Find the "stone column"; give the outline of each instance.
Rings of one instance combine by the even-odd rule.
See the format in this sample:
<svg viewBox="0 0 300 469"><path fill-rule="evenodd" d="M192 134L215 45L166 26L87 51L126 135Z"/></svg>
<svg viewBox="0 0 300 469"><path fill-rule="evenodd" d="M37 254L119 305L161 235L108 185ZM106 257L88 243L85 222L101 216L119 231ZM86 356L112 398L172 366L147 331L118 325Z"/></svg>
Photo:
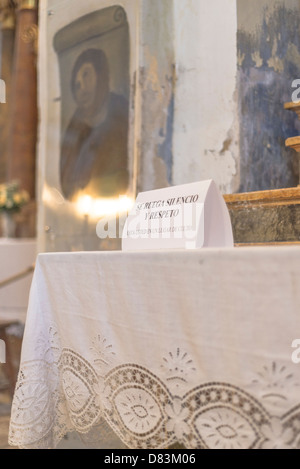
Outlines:
<svg viewBox="0 0 300 469"><path fill-rule="evenodd" d="M37 0L18 0L18 7L16 11L16 33L14 54L12 92L12 106L10 127L9 150L9 160L7 168L7 180L18 180L22 188L28 191L32 201L30 205L23 210L23 218L19 224L19 236L30 236L34 235L35 229L35 206L34 202L35 196L36 152L37 126L37 72L36 68L37 58L38 17Z"/></svg>

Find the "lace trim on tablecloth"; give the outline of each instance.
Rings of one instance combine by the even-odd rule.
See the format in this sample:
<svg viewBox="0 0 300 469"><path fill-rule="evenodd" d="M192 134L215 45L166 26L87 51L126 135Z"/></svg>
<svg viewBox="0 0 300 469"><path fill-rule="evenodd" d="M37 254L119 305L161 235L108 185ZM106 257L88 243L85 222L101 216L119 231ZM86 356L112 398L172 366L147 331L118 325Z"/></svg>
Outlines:
<svg viewBox="0 0 300 469"><path fill-rule="evenodd" d="M187 383L187 376L179 371L194 370L193 363L189 356L178 348L169 358L178 362L185 363L186 367L176 368L178 375L174 380L174 373L164 380L142 366L132 363L114 366L115 356L109 344L98 336L93 345L97 356L92 364L73 350L65 348L61 350L53 332L50 346L41 345L44 352L43 360L36 360L22 364L15 392L12 410L9 441L11 445L23 448L54 448L66 433L74 431L84 434L95 428L101 428L101 422L106 422L128 448L168 448L177 442L189 449L202 448L248 449L253 448L300 448L300 404L288 408L285 402L285 411L278 415L263 397L259 401L254 394L227 383L211 382L194 387L181 395L177 393L179 382ZM277 394L269 392L267 397L282 399L287 399L276 383ZM272 363L270 369L284 376L285 368ZM98 350L95 343L101 343L102 347ZM257 386L255 379L251 386Z"/></svg>

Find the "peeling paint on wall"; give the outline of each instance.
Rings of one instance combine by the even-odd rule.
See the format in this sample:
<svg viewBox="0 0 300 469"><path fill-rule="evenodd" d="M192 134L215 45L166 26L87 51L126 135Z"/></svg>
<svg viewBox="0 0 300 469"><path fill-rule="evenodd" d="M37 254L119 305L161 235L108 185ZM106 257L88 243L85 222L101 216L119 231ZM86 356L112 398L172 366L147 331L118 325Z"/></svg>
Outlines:
<svg viewBox="0 0 300 469"><path fill-rule="evenodd" d="M142 50L141 55L143 64L140 83L142 100L141 154L138 184L138 190L144 191L172 185L173 151L172 153L173 136L174 94L173 71L174 55L173 32L173 17L172 12L173 2L161 2L161 0L143 1L143 9Z"/></svg>
<svg viewBox="0 0 300 469"><path fill-rule="evenodd" d="M237 145L236 132L233 124L227 134L227 136L219 149L208 149L204 151L205 172L205 176L207 179L214 178L214 174L218 174L218 187L222 193L230 193L230 187L228 181L230 181L233 177L238 175L238 165L237 160L235 157L235 149Z"/></svg>
<svg viewBox="0 0 300 469"><path fill-rule="evenodd" d="M143 190L149 190L155 188L164 187L172 184L172 175L173 155L172 151L173 135L173 119L174 107L173 90L171 80L166 76L162 79L160 76L160 69L154 64L155 62L148 56L148 65L143 71L143 81L141 84L143 99L143 105L141 161L140 184Z"/></svg>
<svg viewBox="0 0 300 469"><path fill-rule="evenodd" d="M172 146L173 144L173 134L174 112L174 94L172 96L169 103L167 115L167 119L166 126L165 130L161 127L160 134L164 139L163 143L158 146L158 156L165 162L167 171L167 176L168 182L171 186L172 180L173 154Z"/></svg>
<svg viewBox="0 0 300 469"><path fill-rule="evenodd" d="M223 193L234 192L239 188L239 129L237 111L236 72L236 4L231 0L215 0L214 5L204 0L143 0L140 56L142 63L140 84L142 105L141 128L141 153L138 183L138 191L144 191L166 186L192 182L197 180L214 179L216 183ZM214 31L222 31L222 42ZM216 18L216 5L219 14Z"/></svg>
<svg viewBox="0 0 300 469"><path fill-rule="evenodd" d="M256 28L252 26L251 30L247 30L245 24L238 28L237 42L238 46L238 77L240 132L240 151L241 179L240 192L290 187L297 185L298 177L297 157L295 151L285 147L285 139L300 134L300 126L296 114L283 109L284 102L291 101L291 95L293 90L291 86L293 80L300 77L300 34L299 30L300 16L300 10L298 2L293 8L288 8L285 2L272 2L264 0L263 16L257 19ZM250 7L242 0L239 4L238 17L243 15L243 3L246 9Z"/></svg>
<svg viewBox="0 0 300 469"><path fill-rule="evenodd" d="M263 64L263 60L260 55L260 53L259 51L255 51L255 52L251 54L251 57L254 63L255 63L255 67L258 68L262 66ZM245 56L245 54L243 54L243 59ZM242 63L241 64L242 66Z"/></svg>
<svg viewBox="0 0 300 469"><path fill-rule="evenodd" d="M208 174L207 178L213 177L208 175L210 174L212 175L216 172L216 168L218 168L218 184L219 188L222 193L228 193L228 180L237 174L236 161L231 151L227 150L219 152L214 150L206 150L204 154L206 169Z"/></svg>
<svg viewBox="0 0 300 469"><path fill-rule="evenodd" d="M239 158L237 114L236 83L237 60L236 51L236 2L232 0L215 0L211 2L204 0L173 0L177 7L174 11L176 64L177 77L175 91L174 133L173 140L173 180L175 184L183 184L199 180L213 179L222 193L231 193L239 188Z"/></svg>

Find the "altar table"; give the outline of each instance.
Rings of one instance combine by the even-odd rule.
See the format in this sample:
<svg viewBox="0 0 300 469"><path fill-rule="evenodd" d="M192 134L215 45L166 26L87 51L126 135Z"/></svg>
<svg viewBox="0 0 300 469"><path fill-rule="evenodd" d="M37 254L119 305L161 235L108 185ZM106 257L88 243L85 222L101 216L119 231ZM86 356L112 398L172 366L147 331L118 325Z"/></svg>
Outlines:
<svg viewBox="0 0 300 469"><path fill-rule="evenodd" d="M12 238L0 238L0 282L19 274L34 265L36 258L36 239ZM25 324L30 287L32 279L32 273L29 272L27 275L5 286L0 289L0 320L9 321L17 321Z"/></svg>
<svg viewBox="0 0 300 469"><path fill-rule="evenodd" d="M74 431L101 440L101 429L109 426L127 448L169 448L176 443L188 448L300 448L300 365L295 340L300 337L300 246L286 247L255 247L193 250L189 251L46 253L38 256L32 284L24 336L20 370L12 407L9 443L22 448L55 448L65 434Z"/></svg>

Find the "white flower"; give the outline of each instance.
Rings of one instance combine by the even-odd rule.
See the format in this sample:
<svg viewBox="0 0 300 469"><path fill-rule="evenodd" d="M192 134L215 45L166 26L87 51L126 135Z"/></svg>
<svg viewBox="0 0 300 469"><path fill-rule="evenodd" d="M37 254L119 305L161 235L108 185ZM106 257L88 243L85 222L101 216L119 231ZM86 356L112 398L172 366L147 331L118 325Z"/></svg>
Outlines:
<svg viewBox="0 0 300 469"><path fill-rule="evenodd" d="M187 407L182 407L182 402L180 398L175 398L172 405L170 404L166 405L165 410L166 414L170 419L167 423L166 428L168 432L174 432L179 441L182 438L184 434L188 434L190 431L189 427L185 420L189 417L189 411Z"/></svg>
<svg viewBox="0 0 300 469"><path fill-rule="evenodd" d="M262 425L261 430L266 439L262 446L263 449L290 449L293 447L289 444L293 438L293 432L292 428L288 428L284 429L282 423L279 418L275 417L271 419L270 425Z"/></svg>
<svg viewBox="0 0 300 469"><path fill-rule="evenodd" d="M12 181L4 184L0 184L0 209L3 211L7 211L11 212L15 211L19 211L20 208L30 200L29 193L25 190L20 189L19 181Z"/></svg>

